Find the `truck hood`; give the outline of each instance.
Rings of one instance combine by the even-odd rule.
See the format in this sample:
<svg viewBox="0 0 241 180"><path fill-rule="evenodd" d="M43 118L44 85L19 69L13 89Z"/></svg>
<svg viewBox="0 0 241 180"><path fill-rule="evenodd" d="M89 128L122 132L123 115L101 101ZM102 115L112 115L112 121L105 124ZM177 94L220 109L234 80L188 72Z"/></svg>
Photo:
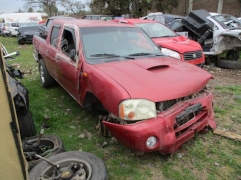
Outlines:
<svg viewBox="0 0 241 180"><path fill-rule="evenodd" d="M183 36L175 36L177 37L160 38L155 38L151 39L158 45L160 45L164 48L166 48L171 49L180 53L183 54L184 52L197 51L202 49L200 45L200 44Z"/></svg>
<svg viewBox="0 0 241 180"><path fill-rule="evenodd" d="M128 92L131 98L141 98L148 99L155 102L174 99L187 96L198 92L204 88L208 82L212 77L212 75L206 71L189 63L183 62L166 56L162 57L148 58L133 60L121 61L95 65L99 70L106 74L113 79L123 88Z"/></svg>

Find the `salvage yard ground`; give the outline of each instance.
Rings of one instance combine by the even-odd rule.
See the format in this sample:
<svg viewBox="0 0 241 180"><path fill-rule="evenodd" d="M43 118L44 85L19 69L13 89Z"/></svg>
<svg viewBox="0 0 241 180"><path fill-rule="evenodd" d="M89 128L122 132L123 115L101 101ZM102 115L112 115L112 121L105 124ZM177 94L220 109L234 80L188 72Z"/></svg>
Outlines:
<svg viewBox="0 0 241 180"><path fill-rule="evenodd" d="M146 154L142 156L136 156L133 152L119 144L114 139L101 137L96 129L98 112L94 111L85 111L58 85L52 88L48 89L43 88L40 83L38 69L38 65L35 61L32 55L33 51L32 45L28 45L18 46L16 38L0 37L0 42L6 46L9 52L20 51L21 55L14 60L9 61L10 64L14 64L26 73L25 78L21 81L28 89L30 93L30 109L38 131L45 115L50 117L49 123L50 129L45 133L58 135L63 140L66 151L77 150L81 150L93 153L103 159L107 167L110 180L120 180L124 179L133 180L213 180L219 179L228 180L241 180L241 142L216 135L211 132L204 134L199 134L191 140L183 145L181 149L175 154L163 156L157 152ZM215 116L218 128L236 133L241 135L241 70L228 70L215 67L204 67L216 77L208 85L208 89L213 92L214 98Z"/></svg>

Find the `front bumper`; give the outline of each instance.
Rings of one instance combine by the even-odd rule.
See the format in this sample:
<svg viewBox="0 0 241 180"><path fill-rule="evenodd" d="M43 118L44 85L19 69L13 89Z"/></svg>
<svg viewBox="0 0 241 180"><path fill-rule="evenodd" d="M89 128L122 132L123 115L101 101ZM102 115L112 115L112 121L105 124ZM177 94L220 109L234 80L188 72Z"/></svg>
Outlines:
<svg viewBox="0 0 241 180"><path fill-rule="evenodd" d="M157 115L157 118L153 119L146 120L131 124L123 125L111 123L112 122L102 121L107 128L117 140L119 142L123 144L129 148L137 151L146 152L159 151L163 154L168 154L173 153L179 149L182 144L186 142L190 139L194 137L195 133L200 131L207 127L216 128L216 124L214 118L213 104L212 101L213 97L211 93L205 93L200 97L182 102L177 104L168 110ZM182 113L189 107L199 103L203 106L201 112L200 112L185 123L179 126L176 125L176 117ZM157 140L155 147L149 148L146 145L147 139L153 135Z"/></svg>

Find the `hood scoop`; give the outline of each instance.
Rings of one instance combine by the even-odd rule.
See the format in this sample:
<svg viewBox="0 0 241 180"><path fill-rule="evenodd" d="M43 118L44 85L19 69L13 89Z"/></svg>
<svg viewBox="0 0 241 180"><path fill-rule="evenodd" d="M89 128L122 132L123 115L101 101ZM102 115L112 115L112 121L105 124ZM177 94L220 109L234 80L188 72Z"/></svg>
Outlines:
<svg viewBox="0 0 241 180"><path fill-rule="evenodd" d="M159 66L154 66L147 68L147 70L152 71L156 70L165 69L169 67L169 65L157 65Z"/></svg>

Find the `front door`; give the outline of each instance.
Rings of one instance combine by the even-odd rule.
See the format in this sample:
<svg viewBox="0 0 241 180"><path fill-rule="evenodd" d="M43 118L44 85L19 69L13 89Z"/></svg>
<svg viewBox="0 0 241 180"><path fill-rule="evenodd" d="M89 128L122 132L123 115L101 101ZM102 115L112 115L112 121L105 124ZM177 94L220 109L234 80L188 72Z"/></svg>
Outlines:
<svg viewBox="0 0 241 180"><path fill-rule="evenodd" d="M80 86L79 82L80 70L78 64L79 64L79 60L78 53L76 53L74 58L71 58L71 52L73 55L73 50L75 50L75 52L78 52L79 46L79 41L77 37L79 37L79 34L77 26L71 25L65 25L62 33L60 46L57 55L56 53L56 57L58 65L56 70L57 76L57 80L65 89L67 91L77 100L79 99L79 93Z"/></svg>

